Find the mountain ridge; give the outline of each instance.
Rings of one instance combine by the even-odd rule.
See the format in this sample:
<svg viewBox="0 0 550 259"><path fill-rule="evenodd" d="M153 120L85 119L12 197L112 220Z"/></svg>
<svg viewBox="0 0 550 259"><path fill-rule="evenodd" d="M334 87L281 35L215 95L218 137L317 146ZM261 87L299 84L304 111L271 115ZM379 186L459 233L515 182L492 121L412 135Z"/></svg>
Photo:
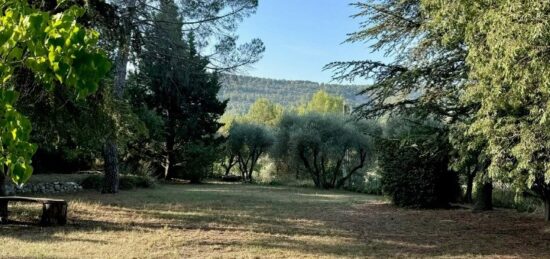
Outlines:
<svg viewBox="0 0 550 259"><path fill-rule="evenodd" d="M341 96L346 100L347 104L354 107L366 101L366 97L358 94L366 86L362 85L328 84L315 82L307 80L296 80L274 79L242 75L226 74L222 74L220 80L222 84L218 97L223 100L230 99L226 110L231 113L242 114L247 112L250 105L260 98L264 98L287 107L291 107L309 99L315 93L320 90L324 90L331 94Z"/></svg>

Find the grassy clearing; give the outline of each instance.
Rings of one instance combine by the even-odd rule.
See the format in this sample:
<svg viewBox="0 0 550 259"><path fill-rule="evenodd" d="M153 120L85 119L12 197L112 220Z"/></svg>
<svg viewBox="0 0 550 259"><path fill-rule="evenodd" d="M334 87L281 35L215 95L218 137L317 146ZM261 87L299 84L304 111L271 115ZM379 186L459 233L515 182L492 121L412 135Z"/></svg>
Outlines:
<svg viewBox="0 0 550 259"><path fill-rule="evenodd" d="M331 192L304 188L259 186L234 184L212 184L208 185L162 185L155 189L122 192L117 195L103 195L93 192L86 192L76 195L58 196L70 200L70 221L67 226L43 228L25 223L0 226L0 257L61 257L108 258L241 257L343 257L432 256L455 257L481 256L498 257L544 257L550 254L550 228L541 219L507 210L475 214L465 210L449 210L445 211L396 209L379 197L343 192ZM17 205L11 208L16 220L29 222L39 215L39 206Z"/></svg>

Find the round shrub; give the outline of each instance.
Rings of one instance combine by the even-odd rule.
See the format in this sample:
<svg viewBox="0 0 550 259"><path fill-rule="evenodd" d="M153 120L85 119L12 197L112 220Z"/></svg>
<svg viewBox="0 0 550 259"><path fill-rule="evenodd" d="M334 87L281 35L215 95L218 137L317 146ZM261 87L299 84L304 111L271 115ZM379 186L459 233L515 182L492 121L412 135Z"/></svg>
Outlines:
<svg viewBox="0 0 550 259"><path fill-rule="evenodd" d="M151 188L155 187L156 182L153 178L146 176L138 176L140 177L136 177L135 183L135 187L140 188Z"/></svg>
<svg viewBox="0 0 550 259"><path fill-rule="evenodd" d="M457 174L448 170L448 160L446 155L440 154L427 155L422 153L422 151L410 146L400 146L399 143L386 142L385 146L386 151L382 153L380 159L382 170L382 184L384 193L391 196L393 203L398 206L420 208L432 208L447 207L452 200L456 197L456 190L458 186L458 179Z"/></svg>
<svg viewBox="0 0 550 259"><path fill-rule="evenodd" d="M177 160L182 162L175 165L173 171L173 178L188 180L192 183L197 184L201 183L205 179L212 175L213 167L214 163L220 156L218 147L212 143L207 144L201 143L188 143L183 150Z"/></svg>
<svg viewBox="0 0 550 259"><path fill-rule="evenodd" d="M99 175L89 175L89 176L83 179L80 184L83 188L84 189L90 189L101 190L101 189L103 185L103 176Z"/></svg>
<svg viewBox="0 0 550 259"><path fill-rule="evenodd" d="M119 189L122 190L130 190L136 188L136 176L121 176L119 180Z"/></svg>
<svg viewBox="0 0 550 259"><path fill-rule="evenodd" d="M390 197L395 205L404 207L421 208L439 208L448 207L450 202L456 201L460 191L457 174L449 169L450 153L451 148L447 136L446 131L430 125L414 125L397 131L391 136L380 141L378 146L379 154L379 162L383 192Z"/></svg>

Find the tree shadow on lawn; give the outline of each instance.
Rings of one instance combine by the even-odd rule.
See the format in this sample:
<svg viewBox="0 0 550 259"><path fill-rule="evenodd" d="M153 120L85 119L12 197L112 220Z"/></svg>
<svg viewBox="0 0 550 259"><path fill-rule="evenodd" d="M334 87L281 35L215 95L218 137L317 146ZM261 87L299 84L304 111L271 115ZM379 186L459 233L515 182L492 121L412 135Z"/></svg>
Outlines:
<svg viewBox="0 0 550 259"><path fill-rule="evenodd" d="M72 219L67 226L59 227L41 227L35 224L16 222L16 224L0 225L0 238L3 236L31 242L45 242L49 243L78 241L85 242L95 245L104 245L108 242L89 238L67 238L66 234L72 232L116 232L139 231L140 235L146 235L161 230L191 232L199 230L203 232L215 232L215 235L239 236L245 233L250 233L255 238L239 240L231 238L219 240L215 239L204 239L195 241L202 247L209 247L222 246L244 251L255 247L262 251L278 249L292 250L301 254L305 253L316 256L344 256L357 257L363 245L355 240L351 235L344 237L335 233L335 230L317 229L316 230L300 227L295 224L282 224L275 222L271 225L258 220L252 221L248 224L237 224L237 219L233 217L207 224L207 220L195 217L189 217L189 221L199 221L203 223L191 222L179 219L172 219L168 222L143 222L117 223L106 221L79 219ZM148 212L138 212L153 217L157 214ZM348 242L336 242L341 239Z"/></svg>
<svg viewBox="0 0 550 259"><path fill-rule="evenodd" d="M227 240L197 240L199 246L229 246L243 249L253 247L263 250L286 250L318 256L373 256L377 257L398 256L456 256L461 257L470 255L495 256L544 257L550 255L550 229L541 219L507 210L479 213L473 213L467 210L408 210L396 208L380 200L354 194L315 191L307 189L267 189L263 187L215 186L188 188L182 191L188 196L173 198L170 193L181 194L182 190L165 189L171 198L158 202L157 191L126 192L115 196L104 196L89 193L76 199L65 196L70 202L69 225L62 227L51 227L43 228L32 224L0 225L0 236L30 241L67 242L62 233L105 231L139 231L146 234L165 229L178 232L200 230L228 236ZM243 233L252 233L253 238L240 240L228 237L237 236ZM82 241L101 244L98 240L83 237ZM202 194L193 197L194 192ZM132 198L138 201L126 202Z"/></svg>
<svg viewBox="0 0 550 259"><path fill-rule="evenodd" d="M544 222L541 218L526 214L521 214L511 210L497 209L493 211L478 213L473 213L469 210L462 209L442 210L416 210L402 209L383 203L371 203L358 206L354 209L343 212L345 220L339 222L338 227L355 233L357 238L373 249L379 251L384 255L433 256L460 256L473 255L490 256L535 257L548 258L550 254L550 225Z"/></svg>

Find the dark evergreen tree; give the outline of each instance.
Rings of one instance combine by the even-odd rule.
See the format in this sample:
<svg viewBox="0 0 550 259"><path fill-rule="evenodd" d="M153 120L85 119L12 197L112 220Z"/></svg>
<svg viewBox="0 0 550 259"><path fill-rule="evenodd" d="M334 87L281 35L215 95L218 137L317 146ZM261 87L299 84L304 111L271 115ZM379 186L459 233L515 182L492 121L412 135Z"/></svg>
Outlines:
<svg viewBox="0 0 550 259"><path fill-rule="evenodd" d="M237 24L244 18L254 13L258 5L258 0L194 0L190 1L179 1L177 6L173 4L173 10L181 14L180 25L179 29L184 31L195 30L199 36L200 46L212 46L212 52L207 55L216 60L216 64L210 64L213 70L231 71L238 68L258 61L265 48L261 40L254 39L247 43L240 45L236 43L237 37L234 32L238 28ZM111 28L115 35L112 43L116 46L116 50L112 54L115 60L113 94L115 101L124 101L122 98L126 93L128 87L126 82L128 65L133 59L135 53L141 53L146 41L155 41L160 39L150 37L149 33L152 27L161 23L171 24L174 20L166 20L158 19L154 22L162 1L150 1L120 0L113 3L116 7L117 20L112 23ZM106 143L104 151L105 173L104 193L116 193L118 189L119 156L127 158L128 154L119 155L122 146L116 143L122 143L115 134L110 134L106 137ZM119 111L116 103L112 110ZM120 131L115 122L114 130Z"/></svg>
<svg viewBox="0 0 550 259"><path fill-rule="evenodd" d="M159 10L153 21L153 25L148 34L149 40L145 41L144 49L140 58L140 77L145 86L141 88L148 97L145 101L148 107L162 117L164 122L164 177L168 179L178 176L181 171L175 167L184 168L190 171L204 171L203 168L191 168L183 165L191 165L193 160L187 159L187 155L195 154L200 150L208 151L208 147L217 144L216 132L222 126L217 121L225 110L226 102L222 102L217 99L218 92L221 87L216 73L208 70L209 60L198 53L193 32L185 36L182 32L182 20L178 13L178 9L172 0L161 0ZM200 180L200 174L199 177L192 176L194 182Z"/></svg>
<svg viewBox="0 0 550 259"><path fill-rule="evenodd" d="M354 4L360 11L354 18L366 18L366 21L361 23L361 30L350 35L347 42L360 42L374 40L371 48L376 51L382 51L393 57L393 61L387 63L375 60L366 60L346 62L333 62L325 67L334 71L334 80L352 80L358 78L367 78L374 81L361 92L367 96L367 101L357 108L356 113L365 118L378 117L388 114L413 115L417 118L427 118L440 120L450 133L450 141L453 145L453 154L459 154L450 161L454 169L460 171L466 180L469 192L466 196L471 197L473 178L477 176L480 182L487 178L487 165L484 153L485 144L483 139L470 135L462 129L470 123L472 116L479 107L478 103L459 102L465 88L470 82L468 78L469 67L466 62L467 50L464 33L464 27L459 26L452 28L454 37L446 37L447 33L432 24L432 18L420 0L387 0L379 1L372 0ZM475 149L471 144L475 141Z"/></svg>

